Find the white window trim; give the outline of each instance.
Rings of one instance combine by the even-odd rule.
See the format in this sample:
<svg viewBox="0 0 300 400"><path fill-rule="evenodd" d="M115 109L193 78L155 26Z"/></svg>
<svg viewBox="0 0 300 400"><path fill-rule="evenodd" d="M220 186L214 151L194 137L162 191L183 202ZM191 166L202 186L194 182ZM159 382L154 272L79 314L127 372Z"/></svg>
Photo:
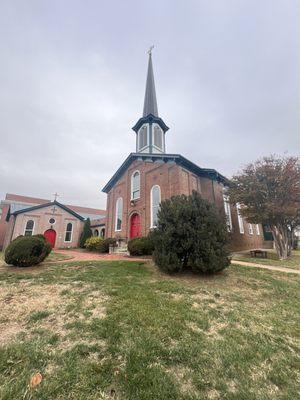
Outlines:
<svg viewBox="0 0 300 400"><path fill-rule="evenodd" d="M136 170L132 173L131 178L131 201L137 200L140 199L140 190L141 184L140 186L141 175L139 170ZM138 173L139 175L139 197L133 198L133 178L135 173Z"/></svg>
<svg viewBox="0 0 300 400"><path fill-rule="evenodd" d="M149 127L150 128L148 124L143 124L138 131L138 152L139 152L147 148L148 146L149 148L150 136L150 131ZM145 146L141 148L140 147L140 133L141 131L145 126L147 130L147 142Z"/></svg>
<svg viewBox="0 0 300 400"><path fill-rule="evenodd" d="M48 221L49 224L54 225L56 224L56 219L54 217L50 217ZM54 219L54 223L52 223L51 224L50 219Z"/></svg>
<svg viewBox="0 0 300 400"><path fill-rule="evenodd" d="M119 232L122 231L123 214L123 198L121 197L119 197L116 202L115 205L116 203L115 216L115 232ZM121 229L117 229L118 213L118 203L120 199L121 201L122 206L121 213Z"/></svg>
<svg viewBox="0 0 300 400"><path fill-rule="evenodd" d="M253 235L253 227L252 223L248 223L248 229L249 235Z"/></svg>
<svg viewBox="0 0 300 400"><path fill-rule="evenodd" d="M106 237L105 236L105 228L101 228L99 233L99 237L102 238ZM103 236L102 237L102 232L104 232Z"/></svg>
<svg viewBox="0 0 300 400"><path fill-rule="evenodd" d="M65 229L64 242L64 243L68 243L72 242L73 234L74 226L73 228L73 223L71 222L68 222ZM66 237L67 232L71 232L69 231L67 231L67 227L69 223L71 223L72 228L71 233L70 240L66 240L65 241Z"/></svg>
<svg viewBox="0 0 300 400"><path fill-rule="evenodd" d="M260 236L260 231L259 224L256 224L256 235L259 236Z"/></svg>
<svg viewBox="0 0 300 400"><path fill-rule="evenodd" d="M155 149L160 151L161 152L165 151L164 150L164 135L163 131L159 125L155 123L153 123L152 126L152 145L154 149L155 147ZM154 130L155 126L159 127L159 128L161 132L161 138L162 146L161 148L155 145L154 140Z"/></svg>
<svg viewBox="0 0 300 400"><path fill-rule="evenodd" d="M224 207L227 223L228 231L231 232L232 232L233 226L232 224L231 209L229 201L229 196L225 194L223 194L223 199ZM228 204L228 208L226 207ZM227 211L228 209L228 213L227 215Z"/></svg>
<svg viewBox="0 0 300 400"><path fill-rule="evenodd" d="M159 185L153 185L150 192L150 209L151 223L150 228L152 229L157 227L157 225L153 225L153 195L152 197L153 189L156 187L160 188L159 189L159 205L161 202L161 189Z"/></svg>
<svg viewBox="0 0 300 400"><path fill-rule="evenodd" d="M239 203L236 203L237 214L238 218L238 222L240 234L244 234L245 233L244 224L243 218L240 212L240 210L241 208Z"/></svg>
<svg viewBox="0 0 300 400"><path fill-rule="evenodd" d="M29 219L27 220L26 220L24 232L23 236L24 235L25 237L25 232L29 229L26 229L27 224L29 221L33 221L33 225L32 232L31 236L33 236L35 227L35 220L33 219Z"/></svg>

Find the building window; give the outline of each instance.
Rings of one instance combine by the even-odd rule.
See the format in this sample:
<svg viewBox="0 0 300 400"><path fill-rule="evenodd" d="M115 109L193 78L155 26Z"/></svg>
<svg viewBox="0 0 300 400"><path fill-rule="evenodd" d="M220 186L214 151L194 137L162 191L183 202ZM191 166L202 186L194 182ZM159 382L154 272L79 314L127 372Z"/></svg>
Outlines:
<svg viewBox="0 0 300 400"><path fill-rule="evenodd" d="M72 227L73 229L72 223L68 223L66 228L65 237L65 242L71 242L72 238Z"/></svg>
<svg viewBox="0 0 300 400"><path fill-rule="evenodd" d="M153 127L153 142L154 146L155 146L161 150L162 150L163 144L162 130L161 129L158 125L155 124Z"/></svg>
<svg viewBox="0 0 300 400"><path fill-rule="evenodd" d="M260 234L260 231L259 224L256 224L256 233L259 237Z"/></svg>
<svg viewBox="0 0 300 400"><path fill-rule="evenodd" d="M26 223L26 225L24 235L27 236L32 236L34 227L34 221L32 220L28 220Z"/></svg>
<svg viewBox="0 0 300 400"><path fill-rule="evenodd" d="M158 213L159 207L161 200L161 191L159 186L157 185L156 185L152 187L150 196L151 212L151 228L153 228L157 226L158 220Z"/></svg>
<svg viewBox="0 0 300 400"><path fill-rule="evenodd" d="M232 224L231 211L230 206L229 199L228 195L223 194L224 207L226 218L226 220L229 233L230 232L232 231Z"/></svg>
<svg viewBox="0 0 300 400"><path fill-rule="evenodd" d="M240 205L238 202L236 205L238 219L239 229L241 234L244 234L244 228L243 219L240 211L241 209Z"/></svg>
<svg viewBox="0 0 300 400"><path fill-rule="evenodd" d="M140 198L140 175L139 171L135 171L132 175L131 180L131 200L134 200Z"/></svg>
<svg viewBox="0 0 300 400"><path fill-rule="evenodd" d="M121 231L122 227L122 223L123 205L123 200L121 197L117 199L116 204L116 214L115 227L115 231Z"/></svg>
<svg viewBox="0 0 300 400"><path fill-rule="evenodd" d="M97 237L99 236L99 232L98 229L95 229L94 232L94 236Z"/></svg>
<svg viewBox="0 0 300 400"><path fill-rule="evenodd" d="M51 218L50 217L49 222L51 225L55 224L56 220L53 218Z"/></svg>
<svg viewBox="0 0 300 400"><path fill-rule="evenodd" d="M143 125L139 131L138 136L138 149L141 150L145 148L148 144L148 129L147 125Z"/></svg>
<svg viewBox="0 0 300 400"><path fill-rule="evenodd" d="M251 223L249 223L248 226L249 234L252 235L253 235L253 227Z"/></svg>
<svg viewBox="0 0 300 400"><path fill-rule="evenodd" d="M103 238L105 237L105 228L102 228L100 232L100 237Z"/></svg>

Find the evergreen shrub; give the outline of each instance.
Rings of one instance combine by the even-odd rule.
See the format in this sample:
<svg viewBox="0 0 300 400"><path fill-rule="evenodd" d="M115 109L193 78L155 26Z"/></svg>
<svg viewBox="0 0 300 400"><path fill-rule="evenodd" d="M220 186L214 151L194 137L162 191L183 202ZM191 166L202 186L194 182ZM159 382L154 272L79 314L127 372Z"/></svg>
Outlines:
<svg viewBox="0 0 300 400"><path fill-rule="evenodd" d="M102 248L102 243L104 239L99 237L91 236L93 237L88 238L85 243L85 247L87 250L94 251L100 251Z"/></svg>
<svg viewBox="0 0 300 400"><path fill-rule="evenodd" d="M229 236L225 219L219 215L214 205L203 199L196 191L190 196L183 195L175 196L162 202L158 214L158 226L150 234L154 249L153 258L155 263L161 270L169 273L181 271L185 269L190 269L195 272L210 273L218 272L229 266L230 262L228 248L227 248Z"/></svg>
<svg viewBox="0 0 300 400"><path fill-rule="evenodd" d="M148 237L137 237L139 238L135 238L128 241L128 250L130 254L130 255L134 256L151 255L152 255L153 251L153 244L150 238Z"/></svg>
<svg viewBox="0 0 300 400"><path fill-rule="evenodd" d="M4 259L7 264L16 266L21 267L27 267L41 263L50 253L52 249L51 245L48 243L43 235L34 235L32 236L19 236L9 244L5 251Z"/></svg>
<svg viewBox="0 0 300 400"><path fill-rule="evenodd" d="M88 217L84 224L83 230L80 236L79 245L79 247L84 248L85 248L85 246L86 240L92 236L92 232L91 227L90 220Z"/></svg>

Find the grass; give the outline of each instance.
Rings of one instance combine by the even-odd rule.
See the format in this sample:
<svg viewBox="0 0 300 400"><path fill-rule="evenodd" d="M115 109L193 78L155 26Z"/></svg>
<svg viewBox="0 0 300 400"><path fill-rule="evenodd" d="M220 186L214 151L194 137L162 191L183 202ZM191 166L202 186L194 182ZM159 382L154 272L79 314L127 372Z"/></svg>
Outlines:
<svg viewBox="0 0 300 400"><path fill-rule="evenodd" d="M114 399L123 400L232 399L241 400L294 399L299 398L300 279L297 275L233 266L225 272L214 277L168 276L160 274L151 265L134 262L106 262L47 264L30 270L2 268L0 272L0 396L1 400L20 399L70 399L83 400ZM43 376L42 383L32 390L28 385L32 376L38 372Z"/></svg>
<svg viewBox="0 0 300 400"><path fill-rule="evenodd" d="M262 264L265 265L269 265L276 266L285 267L293 269L300 269L300 250L293 250L291 256L287 260L283 261L284 260L279 260L275 250L271 249L267 249L268 257L267 259L263 258L253 258L250 256L250 252L235 253L233 257L234 260L243 261Z"/></svg>
<svg viewBox="0 0 300 400"><path fill-rule="evenodd" d="M67 254L57 253L54 251L52 251L46 259L45 262L57 262L67 260L69 260L73 257ZM4 264L4 253L0 251L0 265L3 264Z"/></svg>

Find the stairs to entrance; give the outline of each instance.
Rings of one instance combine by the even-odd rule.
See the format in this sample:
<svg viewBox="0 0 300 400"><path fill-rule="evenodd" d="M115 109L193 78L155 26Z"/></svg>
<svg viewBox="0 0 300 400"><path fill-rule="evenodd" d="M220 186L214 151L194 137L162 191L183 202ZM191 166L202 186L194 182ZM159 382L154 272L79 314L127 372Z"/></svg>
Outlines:
<svg viewBox="0 0 300 400"><path fill-rule="evenodd" d="M127 247L127 243L123 242L122 242L117 245L119 246L113 246L115 247L110 246L109 253L112 254L129 255L128 249Z"/></svg>

